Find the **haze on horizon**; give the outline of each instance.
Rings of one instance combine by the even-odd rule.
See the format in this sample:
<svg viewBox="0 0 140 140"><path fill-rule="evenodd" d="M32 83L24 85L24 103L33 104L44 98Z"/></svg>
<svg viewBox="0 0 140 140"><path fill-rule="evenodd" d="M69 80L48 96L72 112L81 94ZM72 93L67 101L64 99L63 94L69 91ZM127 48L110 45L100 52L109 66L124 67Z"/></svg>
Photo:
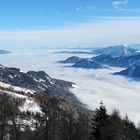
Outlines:
<svg viewBox="0 0 140 140"><path fill-rule="evenodd" d="M68 1L60 0L43 0L37 1L29 0L31 1L25 0L21 1L17 0L6 0L1 2L0 7L0 20L1 24L0 29L0 45L2 48L7 47L22 47L20 48L29 47L38 47L42 46L51 47L65 47L63 46L72 47L78 46L85 47L93 47L110 45L126 43L127 44L138 44L140 36L140 9L139 11L140 2L136 0L101 0L103 1L97 0L72 0Z"/></svg>

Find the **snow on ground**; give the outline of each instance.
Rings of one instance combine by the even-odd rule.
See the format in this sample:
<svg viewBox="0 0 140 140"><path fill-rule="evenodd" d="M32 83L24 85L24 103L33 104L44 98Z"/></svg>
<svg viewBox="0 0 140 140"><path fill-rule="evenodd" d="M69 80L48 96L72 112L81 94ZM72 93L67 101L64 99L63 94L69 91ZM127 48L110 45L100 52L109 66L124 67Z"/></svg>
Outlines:
<svg viewBox="0 0 140 140"><path fill-rule="evenodd" d="M25 99L25 101L22 106L19 107L20 111L23 112L30 111L28 112L37 113L43 114L42 113L41 109L38 103L36 102L35 101L32 97L30 97L26 96L26 92L24 95L18 93L17 94L15 90L15 92L13 91L1 90L0 89L1 93L3 93L7 94L16 98L21 98ZM22 91L24 91L23 89Z"/></svg>
<svg viewBox="0 0 140 140"><path fill-rule="evenodd" d="M17 123L23 125L20 129L22 130L20 131L25 131L25 127L23 126L29 126L32 131L36 130L35 126L33 124L37 123L35 122L37 121L33 119L27 120L23 120L19 119L18 121L17 119Z"/></svg>
<svg viewBox="0 0 140 140"><path fill-rule="evenodd" d="M27 93L34 94L35 91L33 90L28 89L15 86L12 86L12 85L1 82L0 83L0 87L2 87L6 89L11 89L15 91L16 92L22 92Z"/></svg>
<svg viewBox="0 0 140 140"><path fill-rule="evenodd" d="M80 87L76 84L72 84L72 88L77 88Z"/></svg>
<svg viewBox="0 0 140 140"><path fill-rule="evenodd" d="M4 90L0 90L0 93L4 94L2 93L4 93L9 95L15 98L21 98L25 99L25 101L19 108L20 111L23 112L29 111L30 112L35 114L37 113L41 113L39 114L43 115L43 112L42 112L40 107L38 103L36 102L35 101L33 98L29 97L27 97L25 93L25 95L22 95L18 93ZM18 124L21 124L21 131L24 131L25 130L25 126L29 126L33 132L35 130L35 126L34 126L36 122L36 120L32 118L28 119L21 119L17 118L17 120L16 120ZM13 122L8 122L11 123Z"/></svg>
<svg viewBox="0 0 140 140"><path fill-rule="evenodd" d="M23 112L29 111L33 113L38 113L42 114L41 108L40 108L39 104L35 102L32 98L26 98L26 100L24 104L20 107L20 111Z"/></svg>

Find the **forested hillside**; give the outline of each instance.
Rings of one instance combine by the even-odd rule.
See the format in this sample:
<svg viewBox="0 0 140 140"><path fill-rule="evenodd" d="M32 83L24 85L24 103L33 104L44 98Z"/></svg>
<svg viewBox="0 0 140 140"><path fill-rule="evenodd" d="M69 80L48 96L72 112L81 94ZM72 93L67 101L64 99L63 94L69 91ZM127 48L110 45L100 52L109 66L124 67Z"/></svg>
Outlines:
<svg viewBox="0 0 140 140"><path fill-rule="evenodd" d="M115 109L110 116L107 112L105 106L101 103L100 107L94 111L91 111L85 108L67 101L53 97L40 96L36 95L32 96L28 95L27 98L23 98L21 94L18 98L16 94L16 96L12 96L1 91L0 96L0 139L3 140L39 140L37 139L44 140L136 140L140 138L140 133L139 129L135 127L134 123L129 120L127 116L123 118L120 116L119 111ZM27 104L28 100L33 100L28 109L23 109ZM34 103L38 104L40 108L40 111L37 111L34 106ZM34 110L30 110L30 107L34 108Z"/></svg>

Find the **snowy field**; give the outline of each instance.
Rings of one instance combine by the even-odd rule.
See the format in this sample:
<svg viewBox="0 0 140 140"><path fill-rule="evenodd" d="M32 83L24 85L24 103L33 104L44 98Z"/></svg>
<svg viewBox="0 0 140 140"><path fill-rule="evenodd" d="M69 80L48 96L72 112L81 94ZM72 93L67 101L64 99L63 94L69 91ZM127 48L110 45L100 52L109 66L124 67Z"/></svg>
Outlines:
<svg viewBox="0 0 140 140"><path fill-rule="evenodd" d="M12 50L13 52L12 54L0 55L0 64L10 67L17 67L26 72L26 71L33 70L37 71L42 70L46 71L51 77L57 78L73 82L77 84L77 87L72 90L73 93L84 103L91 109L94 109L99 106L101 100L103 101L106 106L109 110L110 111L114 108L119 108L123 116L127 113L131 120L138 124L140 121L140 82L130 80L120 76L115 76L111 75L111 73L122 70L120 69L122 68L113 68L109 70L94 70L78 69L67 67L64 66L66 65L56 63L57 61L62 60L70 56L72 56L72 54L57 54L52 52L57 52L62 50L58 50L52 49L54 50L44 49L40 50L36 49L31 49L25 50ZM92 57L92 55L79 55L77 56L84 57Z"/></svg>

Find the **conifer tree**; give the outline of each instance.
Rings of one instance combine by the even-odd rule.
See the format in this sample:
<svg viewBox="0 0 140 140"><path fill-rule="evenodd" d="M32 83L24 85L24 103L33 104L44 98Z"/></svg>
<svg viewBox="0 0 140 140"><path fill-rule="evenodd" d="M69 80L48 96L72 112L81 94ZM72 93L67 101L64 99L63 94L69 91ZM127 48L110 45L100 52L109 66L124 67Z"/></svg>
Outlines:
<svg viewBox="0 0 140 140"><path fill-rule="evenodd" d="M124 126L123 130L124 128L124 140L135 140L137 138L137 134L135 126L133 122L129 120L128 116L126 115L124 119L123 118L124 124L123 128Z"/></svg>
<svg viewBox="0 0 140 140"><path fill-rule="evenodd" d="M109 128L108 130L109 126L109 117L107 113L107 111L105 107L101 101L100 105L101 104L98 110L97 108L94 113L94 115L92 121L92 138L90 139L95 140L109 140Z"/></svg>

